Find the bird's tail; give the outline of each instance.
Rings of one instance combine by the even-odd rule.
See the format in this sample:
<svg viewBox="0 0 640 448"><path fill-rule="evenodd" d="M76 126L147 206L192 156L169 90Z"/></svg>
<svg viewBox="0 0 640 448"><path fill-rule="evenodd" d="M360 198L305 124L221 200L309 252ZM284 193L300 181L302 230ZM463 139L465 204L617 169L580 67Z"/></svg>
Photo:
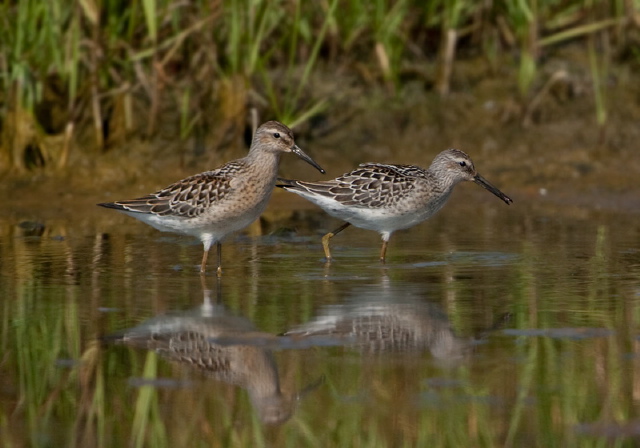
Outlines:
<svg viewBox="0 0 640 448"><path fill-rule="evenodd" d="M125 208L121 205L117 203L113 202L109 203L101 203L95 204L102 207L115 209L118 210L124 210Z"/></svg>
<svg viewBox="0 0 640 448"><path fill-rule="evenodd" d="M281 178L277 178L275 186L281 188L293 187L297 187L299 186L298 181L294 180L287 179Z"/></svg>

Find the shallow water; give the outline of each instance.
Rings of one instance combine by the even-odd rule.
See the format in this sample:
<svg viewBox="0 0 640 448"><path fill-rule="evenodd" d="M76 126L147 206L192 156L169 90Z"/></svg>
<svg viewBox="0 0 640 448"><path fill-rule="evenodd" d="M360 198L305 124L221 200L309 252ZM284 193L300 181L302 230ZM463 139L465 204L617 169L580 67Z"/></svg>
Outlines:
<svg viewBox="0 0 640 448"><path fill-rule="evenodd" d="M465 191L430 221L392 237L385 266L377 262L380 240L376 233L350 228L332 239L333 264L325 265L319 237L340 223L312 209L264 226L264 236L233 235L223 246L223 277L219 283L212 272L203 281L197 273L202 245L190 239L158 232L124 215L92 213L75 218L14 218L0 221L1 360L0 437L1 446L378 446L634 446L640 435L637 403L640 396L638 342L640 315L640 223L635 215L580 210L569 213L524 199L508 207L491 197L474 196Z"/></svg>

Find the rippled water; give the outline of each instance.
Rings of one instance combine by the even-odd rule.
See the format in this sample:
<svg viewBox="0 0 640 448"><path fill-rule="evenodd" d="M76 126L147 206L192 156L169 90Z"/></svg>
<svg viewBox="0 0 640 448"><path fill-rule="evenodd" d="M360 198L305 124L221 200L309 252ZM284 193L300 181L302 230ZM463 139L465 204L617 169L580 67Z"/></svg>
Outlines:
<svg viewBox="0 0 640 448"><path fill-rule="evenodd" d="M386 266L377 261L380 242L377 234L351 227L332 239L333 264L325 265L319 238L340 223L312 210L265 225L263 236L234 235L223 246L223 278L199 277L200 242L159 232L123 215L93 213L74 219L11 218L0 222L0 292L2 299L0 381L0 446L15 446L546 446L634 445L640 435L637 404L640 397L638 327L640 320L640 224L636 215L562 210L521 199L509 208L490 197L473 201L461 194L431 221L392 236Z"/></svg>

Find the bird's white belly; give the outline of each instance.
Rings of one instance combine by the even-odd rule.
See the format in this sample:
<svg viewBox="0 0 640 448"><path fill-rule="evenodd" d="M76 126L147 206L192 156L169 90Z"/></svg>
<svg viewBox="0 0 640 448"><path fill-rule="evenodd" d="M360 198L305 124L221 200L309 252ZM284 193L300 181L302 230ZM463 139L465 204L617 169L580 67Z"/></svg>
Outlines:
<svg viewBox="0 0 640 448"><path fill-rule="evenodd" d="M196 217L186 217L166 215L162 216L151 214L121 211L161 231L189 235L214 242L219 241L229 234L244 228L257 219L264 210L271 195L266 196L252 204L246 204L242 207L235 207L231 204L224 204L228 201L217 204Z"/></svg>
<svg viewBox="0 0 640 448"><path fill-rule="evenodd" d="M356 208L351 210L349 218L340 218L349 222L354 226L370 230L381 232L392 232L396 230L405 229L413 226L427 219L429 216L424 216L413 213L399 213L396 211L385 209ZM340 215L333 215L339 218Z"/></svg>
<svg viewBox="0 0 640 448"><path fill-rule="evenodd" d="M417 207L413 204L405 204L401 202L389 207L380 207L376 208L368 207L358 207L351 205L345 205L331 198L316 196L305 196L323 209L332 216L348 222L357 227L378 232L392 232L398 230L409 228L429 218L439 210L446 201L446 196L442 201L432 202L428 207L421 204Z"/></svg>

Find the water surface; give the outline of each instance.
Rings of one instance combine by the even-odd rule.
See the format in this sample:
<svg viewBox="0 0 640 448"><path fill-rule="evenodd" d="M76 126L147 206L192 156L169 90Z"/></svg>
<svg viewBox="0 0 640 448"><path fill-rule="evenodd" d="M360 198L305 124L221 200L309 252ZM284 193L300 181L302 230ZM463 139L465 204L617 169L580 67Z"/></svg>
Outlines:
<svg viewBox="0 0 640 448"><path fill-rule="evenodd" d="M385 266L378 263L379 235L351 227L332 239L333 264L324 264L320 236L341 224L312 209L264 225L262 236L235 235L223 244L223 278L198 276L201 244L189 238L161 233L123 215L95 212L68 217L13 216L0 222L1 361L0 444L4 446L398 446L634 446L639 437L638 326L640 319L640 225L635 214L581 210L570 213L517 198L513 207L474 195L459 195L434 219L392 237Z"/></svg>

